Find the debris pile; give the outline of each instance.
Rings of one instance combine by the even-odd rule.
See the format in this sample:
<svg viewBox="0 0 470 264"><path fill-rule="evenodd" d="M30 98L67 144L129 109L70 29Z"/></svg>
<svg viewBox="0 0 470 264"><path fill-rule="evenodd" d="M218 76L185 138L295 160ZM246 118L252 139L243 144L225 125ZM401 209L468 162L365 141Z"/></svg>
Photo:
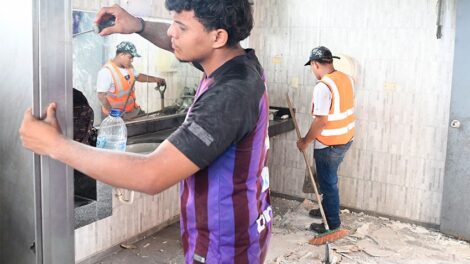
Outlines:
<svg viewBox="0 0 470 264"><path fill-rule="evenodd" d="M392 220L384 217L375 217L360 213L351 212L347 210L342 210L341 215L343 227L351 231L349 236L331 244L331 263L419 263L427 264L440 263L470 263L470 245L466 242L451 238L434 230L415 225ZM308 241L316 234L308 230L309 226L312 222L321 222L321 220L309 217L308 210L318 207L313 202L306 200L299 202L275 197L272 201L274 210L273 231L270 248L266 262L275 264L308 263L322 263L325 247L317 247L309 245Z"/></svg>

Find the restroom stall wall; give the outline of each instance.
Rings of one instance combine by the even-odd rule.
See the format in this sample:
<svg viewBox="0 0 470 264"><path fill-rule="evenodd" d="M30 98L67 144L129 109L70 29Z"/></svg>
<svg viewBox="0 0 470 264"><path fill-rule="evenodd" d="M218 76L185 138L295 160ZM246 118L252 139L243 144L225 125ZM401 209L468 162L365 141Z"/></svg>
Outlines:
<svg viewBox="0 0 470 264"><path fill-rule="evenodd" d="M458 0L457 5L456 33L453 83L450 113L449 130L447 149L447 156L444 183L444 188L441 217L442 215L440 228L442 232L470 241L470 194L468 191L470 187L470 172L469 168L470 144L470 105L468 104L470 96L470 91L469 87L470 79L469 71L470 67L470 55L468 48L470 45L470 29L468 26L470 23L470 1Z"/></svg>
<svg viewBox="0 0 470 264"><path fill-rule="evenodd" d="M36 263L36 256L33 251L28 248L36 240L35 195L33 171L34 167L33 155L22 149L18 134L18 130L24 110L32 104L33 98L33 50L32 45L33 39L32 20L33 6L31 1L19 1L12 3L11 9L0 8L0 31L3 37L2 41L5 48L0 50L0 55L4 61L30 62L25 65L17 65L15 74L10 74L4 62L0 72L3 82L0 86L0 92L5 95L9 93L11 101L16 102L18 109L13 109L11 104L0 104L0 119L2 130L0 140L0 213L0 258L8 263ZM10 9L18 10L22 4L22 13L17 14ZM15 29L5 26L11 23L18 24Z"/></svg>

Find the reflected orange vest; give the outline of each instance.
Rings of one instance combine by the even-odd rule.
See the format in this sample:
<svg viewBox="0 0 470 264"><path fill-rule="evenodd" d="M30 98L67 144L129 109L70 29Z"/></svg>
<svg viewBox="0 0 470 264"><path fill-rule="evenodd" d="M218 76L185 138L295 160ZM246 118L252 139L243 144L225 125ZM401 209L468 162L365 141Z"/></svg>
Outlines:
<svg viewBox="0 0 470 264"><path fill-rule="evenodd" d="M126 80L117 66L110 61L104 66L110 70L113 79L115 90L113 93L109 92L107 94L107 99L111 105L112 109L118 109L123 110L125 106L125 112L129 112L138 107L136 102L136 98L134 89L135 77L132 69L126 69L131 79ZM103 110L104 113L104 107Z"/></svg>
<svg viewBox="0 0 470 264"><path fill-rule="evenodd" d="M328 121L326 126L317 138L321 143L329 146L336 145L346 144L353 138L355 130L354 99L354 85L352 79L347 75L339 71L333 71L335 72L325 75L320 81L328 86L327 87L331 90L332 98L329 115L328 116Z"/></svg>

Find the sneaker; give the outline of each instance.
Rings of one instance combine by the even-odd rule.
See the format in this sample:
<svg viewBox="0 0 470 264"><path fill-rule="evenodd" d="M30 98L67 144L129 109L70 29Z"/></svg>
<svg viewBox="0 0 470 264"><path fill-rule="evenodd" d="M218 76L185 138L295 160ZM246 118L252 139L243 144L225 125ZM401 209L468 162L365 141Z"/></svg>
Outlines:
<svg viewBox="0 0 470 264"><path fill-rule="evenodd" d="M323 223L312 223L310 226L310 230L315 232L319 234L322 234L326 232L326 230ZM340 227L338 226L334 227L330 227L330 230L334 230Z"/></svg>
<svg viewBox="0 0 470 264"><path fill-rule="evenodd" d="M321 218L322 216L321 217L321 212L319 208L315 209L311 209L309 212L309 216L313 218Z"/></svg>

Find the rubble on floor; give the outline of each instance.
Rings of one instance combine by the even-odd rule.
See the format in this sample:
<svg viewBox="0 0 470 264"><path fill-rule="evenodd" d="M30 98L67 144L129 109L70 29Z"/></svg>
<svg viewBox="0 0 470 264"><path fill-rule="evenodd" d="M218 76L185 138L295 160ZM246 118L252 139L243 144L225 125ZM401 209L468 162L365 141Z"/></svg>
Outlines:
<svg viewBox="0 0 470 264"><path fill-rule="evenodd" d="M470 247L469 243L451 238L437 231L414 225L392 220L382 217L369 216L363 213L356 213L345 210L341 210L341 216L343 227L351 231L349 236L330 244L331 249L330 253L331 263L400 263L433 264L456 263L470 263ZM307 242L316 234L308 230L310 224L315 221L321 224L321 220L309 217L308 212L311 208L316 208L315 204L307 200L302 203L275 197L272 200L274 217L273 221L274 225L272 237L266 263L278 264L309 263L321 263L325 255L325 246L311 246Z"/></svg>

